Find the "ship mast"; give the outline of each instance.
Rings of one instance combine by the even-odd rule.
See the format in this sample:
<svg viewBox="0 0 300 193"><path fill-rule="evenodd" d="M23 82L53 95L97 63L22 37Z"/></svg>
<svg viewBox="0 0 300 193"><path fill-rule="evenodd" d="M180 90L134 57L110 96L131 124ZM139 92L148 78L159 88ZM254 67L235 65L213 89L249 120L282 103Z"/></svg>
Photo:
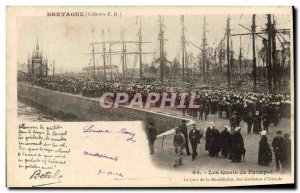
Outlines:
<svg viewBox="0 0 300 193"><path fill-rule="evenodd" d="M206 47L207 43L206 32L206 19L204 15L203 31L202 47L202 59L203 67L202 65L203 77L203 82L206 82L207 80L206 74L207 76L206 70L209 70L207 69L206 68Z"/></svg>
<svg viewBox="0 0 300 193"><path fill-rule="evenodd" d="M104 72L104 81L106 81L106 52L105 37L104 30L102 30L103 42L104 42L103 45L103 67L104 69L103 68Z"/></svg>
<svg viewBox="0 0 300 193"><path fill-rule="evenodd" d="M159 16L160 28L159 36L160 46L160 74L161 82L164 83L164 59L165 61L164 54L164 20L163 16Z"/></svg>
<svg viewBox="0 0 300 193"><path fill-rule="evenodd" d="M139 69L140 67L139 73L140 81L142 81L143 77L143 67L142 58L143 54L155 54L155 52L142 52L142 44L145 43L151 43L151 41L142 41L142 20L141 16L138 16L137 18L137 22L139 18L139 34L138 32L139 39L137 43L138 43L138 47L139 63ZM129 43L136 43L133 41L129 41Z"/></svg>
<svg viewBox="0 0 300 193"><path fill-rule="evenodd" d="M95 56L94 43L92 43L92 55L93 65L94 69L93 70L94 77L96 77L96 71L95 60ZM92 42L94 42L94 36L93 38L94 29L92 26L92 32L91 30L92 36ZM54 76L54 73L53 74Z"/></svg>
<svg viewBox="0 0 300 193"><path fill-rule="evenodd" d="M257 15L253 14L252 17L252 22L251 29L248 28L240 24L239 25L251 33L232 34L231 36L235 36L250 35L252 36L252 52L253 56L252 64L252 68L253 86L253 90L255 93L256 89L256 49L255 36L257 36L263 39L265 45L265 42L268 39L266 39L260 35L258 35L263 33L257 33L256 31L255 16Z"/></svg>
<svg viewBox="0 0 300 193"><path fill-rule="evenodd" d="M251 29L252 33L252 44L253 60L253 90L255 93L256 89L256 56L255 51L256 53L255 46L255 37L256 29L255 18L255 14L253 14L252 19L252 25L251 27L252 31Z"/></svg>
<svg viewBox="0 0 300 193"><path fill-rule="evenodd" d="M140 30L138 34L139 38L137 41L127 41L126 38L126 32L124 28L122 28L120 33L121 37L121 41L111 41L111 36L107 42L105 38L104 30L102 30L102 36L103 40L99 42L96 42L92 41L92 53L88 53L84 55L92 55L92 57L94 65L94 75L95 73L95 59L94 59L96 54L101 54L103 57L104 77L105 82L107 78L107 70L106 66L108 59L111 70L110 71L110 77L111 75L110 81L112 82L113 77L112 66L112 55L121 55L123 79L126 80L128 79L127 58L127 55L138 55L140 59L140 78L141 80L143 76L142 73L143 72L142 59L143 54L155 54L155 52L142 52L142 44L145 43L151 43L151 41L142 41L142 25L141 16L139 16L140 18ZM136 51L127 51L127 44L138 44L138 50ZM112 51L112 46L116 44L121 44L123 48L119 51ZM102 52L95 52L95 47L93 47L97 44L102 44L103 50ZM107 52L106 47L105 43L109 45L109 49ZM92 39L93 41L93 36L94 28L92 30ZM109 58L106 58L108 54L109 54ZM110 27L109 26L108 32L110 31Z"/></svg>
<svg viewBox="0 0 300 193"><path fill-rule="evenodd" d="M53 59L53 77L55 74L55 61Z"/></svg>
<svg viewBox="0 0 300 193"><path fill-rule="evenodd" d="M27 63L28 61L27 66L28 76L30 73L30 60L31 62L30 58L30 54L28 52L28 56Z"/></svg>
<svg viewBox="0 0 300 193"><path fill-rule="evenodd" d="M45 75L47 78L48 74L48 59L46 54L45 63L45 69L46 67Z"/></svg>
<svg viewBox="0 0 300 193"><path fill-rule="evenodd" d="M223 56L223 52L224 54L223 49L223 38L220 43L219 59L219 79L221 79L222 72L222 68Z"/></svg>
<svg viewBox="0 0 300 193"><path fill-rule="evenodd" d="M143 78L143 73L142 75L143 71L142 58L142 23L141 25L142 21L141 17L140 15L139 26L140 24L139 33L139 54L140 70L140 78L141 82Z"/></svg>
<svg viewBox="0 0 300 193"><path fill-rule="evenodd" d="M227 71L228 85L228 89L230 89L230 65L231 67L230 62L230 48L229 44L230 32L231 28L230 30L230 17L228 14L227 23L226 33L227 41Z"/></svg>
<svg viewBox="0 0 300 193"><path fill-rule="evenodd" d="M242 54L241 39L241 35L240 37L239 52L239 68L238 73L241 74L242 72Z"/></svg>
<svg viewBox="0 0 300 193"><path fill-rule="evenodd" d="M273 71L273 80L274 87L273 89L275 93L278 86L278 82L280 75L279 71L278 70L278 65L277 54L276 41L276 37L275 22L274 13L273 15L273 23L272 27L273 25L272 32L272 54L273 68L272 73Z"/></svg>
<svg viewBox="0 0 300 193"><path fill-rule="evenodd" d="M125 33L125 29L123 28L121 32L122 46L122 62L123 78L125 80L127 80L127 70L126 55L126 46Z"/></svg>
<svg viewBox="0 0 300 193"><path fill-rule="evenodd" d="M111 36L109 33L109 55L110 69L110 80L112 83L113 79L113 74L112 69L113 71L112 67L112 64L111 51L112 53L111 49L112 45L111 40ZM110 29L109 27L109 31L110 33Z"/></svg>
<svg viewBox="0 0 300 193"><path fill-rule="evenodd" d="M182 35L181 39L182 47L182 81L184 81L185 77L185 40L186 42L185 37L185 35L184 30L185 32L184 19L184 15L181 16L182 30Z"/></svg>

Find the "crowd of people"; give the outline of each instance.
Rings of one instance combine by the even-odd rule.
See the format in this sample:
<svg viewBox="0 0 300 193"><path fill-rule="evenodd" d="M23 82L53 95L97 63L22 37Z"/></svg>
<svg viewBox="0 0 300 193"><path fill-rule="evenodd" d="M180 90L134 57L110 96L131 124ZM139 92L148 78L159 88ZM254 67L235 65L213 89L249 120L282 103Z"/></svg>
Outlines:
<svg viewBox="0 0 300 193"><path fill-rule="evenodd" d="M181 111L184 116L189 116L201 120L207 120L209 114L215 114L217 113L220 118L226 118L231 120L230 127L233 129L238 126L241 120L247 121L249 133L253 125L254 132L259 133L262 129L267 130L270 123L277 125L282 117L290 117L291 102L290 96L285 94L270 94L249 92L245 93L235 90L226 90L217 88L211 89L187 88L178 86L174 87L162 85L156 85L137 83L133 83L117 82L113 83L81 78L57 76L51 76L47 77L40 77L30 78L30 81L35 85L49 89L62 92L66 92L74 94L79 94L88 97L101 97L104 93L111 92L115 95L109 99L113 102L115 102L117 93L126 93L129 97L128 104L133 99L136 93L140 93L142 96L142 102L145 103L149 93L159 93L160 97L158 101L154 104L154 107L160 107L164 93L167 93L167 96L171 98L172 93L176 93L174 110ZM188 93L188 96L184 100L185 108L179 108L178 106L181 100L181 93ZM195 94L194 104L200 106L196 108L189 108L189 104ZM170 106L170 101L165 104ZM263 128L260 127L262 123Z"/></svg>
<svg viewBox="0 0 300 193"><path fill-rule="evenodd" d="M219 157L219 153L225 159L230 159L234 164L245 160L246 150L244 144L244 140L241 134L241 127L236 127L232 133L227 125L222 132L219 132L214 123L212 122L205 132L205 150L208 151L208 156L213 157ZM291 165L291 146L290 135L286 132L282 137L282 133L280 130L276 132L276 136L274 137L271 146L268 142L266 129L261 132L261 138L259 142L258 156L257 163L262 166L268 166L272 162L273 154L275 158L276 171L289 172ZM175 168L181 166L184 153L184 148L187 155L192 155L192 162L198 157L197 147L200 143L200 140L204 137L204 133L202 129L196 129L196 123L192 123L192 129L188 132L186 121L183 120L181 125L178 126L175 130L173 141L176 156L174 166ZM154 143L157 135L154 124L151 122L151 126L147 128L150 147L150 153L154 155ZM192 153L190 152L189 143L192 148Z"/></svg>
<svg viewBox="0 0 300 193"><path fill-rule="evenodd" d="M57 91L81 95L87 97L101 97L104 93L111 92L115 95L108 100L114 102L116 93L124 93L128 94L130 103L136 93L141 93L142 97L142 102L145 103L149 93L159 93L160 97L158 101L154 103L154 107L159 107L162 100L162 96L165 92L171 99L172 93L176 93L175 104L174 110L181 111L184 116L189 116L194 119L207 120L210 114L218 114L219 118L225 118L229 119L229 126L226 126L221 133L216 129L213 123L207 129L205 134L206 138L205 150L209 152L208 156L215 157L220 153L225 158L231 159L234 162L240 162L243 156L246 152L242 135L240 133L240 123L243 119L247 124L247 133L261 133L262 137L259 143L259 149L258 164L263 165L268 165L272 159L272 154L267 139L268 127L272 122L276 126L280 121L282 117L290 117L291 101L290 96L285 94L273 94L249 92L243 92L236 90L227 90L219 88L205 89L201 89L193 86L188 88L177 86L155 85L144 83L112 82L104 82L99 80L84 78L57 76L51 76L47 77L26 77L21 81L29 81L34 85ZM197 146L204 135L203 130L196 129L196 125L193 125L193 129L188 134L186 123L183 122L176 130L174 138L174 142L177 158L174 166L176 167L182 164L181 160L183 146L184 146L188 155L190 154L188 141L190 141L192 149L192 160L196 159L197 155ZM290 148L290 144L288 133L283 138L278 130L277 135L273 140L272 145L277 167L281 164L283 169L289 167ZM154 144L157 134L153 122L148 129L148 136L151 154L154 154ZM179 108L178 106L181 100L181 93L188 93L188 95L184 100L185 108ZM189 103L193 98L194 104L199 106L196 108L189 108ZM169 101L167 105L171 106Z"/></svg>

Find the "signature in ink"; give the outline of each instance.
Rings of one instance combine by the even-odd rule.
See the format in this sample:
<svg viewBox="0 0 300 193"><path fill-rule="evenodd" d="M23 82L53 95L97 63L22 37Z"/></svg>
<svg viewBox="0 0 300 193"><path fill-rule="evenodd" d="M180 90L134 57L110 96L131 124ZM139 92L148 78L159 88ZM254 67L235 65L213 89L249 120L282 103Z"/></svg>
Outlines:
<svg viewBox="0 0 300 193"><path fill-rule="evenodd" d="M120 133L129 137L127 139L126 141L128 141L132 143L135 143L136 141L134 138L136 134L133 133L129 131L125 128L123 128L117 133Z"/></svg>
<svg viewBox="0 0 300 193"><path fill-rule="evenodd" d="M106 129L104 130L96 128L95 125L88 125L83 128L83 132L86 133L102 133L106 134L107 132L107 134L114 133L120 134L127 137L126 141L129 142L134 143L136 142L135 138L136 134L132 132L128 131L128 129L124 128L123 128L117 132L116 132L109 130Z"/></svg>
<svg viewBox="0 0 300 193"><path fill-rule="evenodd" d="M84 150L83 155L88 156L102 158L114 161L118 161L119 159L119 157L115 156L117 157L106 155L106 154L95 152L97 153L93 153L86 151L85 152Z"/></svg>
<svg viewBox="0 0 300 193"><path fill-rule="evenodd" d="M101 169L99 169L97 174L100 175L112 176L119 177L123 178L124 176L121 172L109 171L104 171Z"/></svg>
<svg viewBox="0 0 300 193"><path fill-rule="evenodd" d="M83 132L86 133L87 132L92 133L90 132L95 133L111 133L111 131L106 129L106 130L97 129L94 125L87 125L89 126L85 126L83 129Z"/></svg>
<svg viewBox="0 0 300 193"><path fill-rule="evenodd" d="M50 171L43 171L40 169L36 170L35 170L32 175L31 175L29 179L56 179L60 180L63 176L60 172L60 170L59 169L54 172Z"/></svg>

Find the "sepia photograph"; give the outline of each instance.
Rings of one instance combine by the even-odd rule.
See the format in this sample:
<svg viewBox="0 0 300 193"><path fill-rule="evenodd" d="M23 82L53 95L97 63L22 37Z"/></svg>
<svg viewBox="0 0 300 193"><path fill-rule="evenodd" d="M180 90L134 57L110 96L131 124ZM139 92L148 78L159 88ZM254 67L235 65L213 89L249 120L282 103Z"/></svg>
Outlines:
<svg viewBox="0 0 300 193"><path fill-rule="evenodd" d="M7 43L7 59L8 119L15 123L8 122L9 127L16 127L15 131L7 131L7 138L17 140L6 147L16 150L18 154L8 153L8 159L14 159L8 170L27 170L29 179L21 181L10 180L12 186L33 186L31 180L41 178L43 182L35 186L82 186L86 187L105 186L104 182L88 184L85 180L76 185L70 181L65 184L61 179L63 170L68 170L77 156L77 143L79 149L86 144L96 144L94 136L118 136L110 140L126 137L126 145L118 147L131 151L129 144L140 144L139 153L127 158L134 162L140 154L140 160L146 160L152 173L163 175L161 184L153 184L150 177L140 178L141 184L126 184L126 179L132 182L134 178L126 178L122 172L108 172L114 179L109 186L137 186L152 187L177 186L188 187L260 185L294 183L294 103L294 80L293 7L227 7L191 7L169 7L165 9L152 7L125 8L117 7L28 7L20 11L20 7L7 7L7 20L12 22L8 24ZM120 163L121 156L111 156L107 154L93 153L84 149L81 157L94 157ZM46 169L45 178L56 178L60 181L44 183L43 174ZM142 171L142 161L137 164L136 172ZM133 123L138 126L126 127L121 124ZM104 150L117 149L117 143ZM106 172L98 169L98 175ZM121 178L125 184L117 184ZM106 138L105 145L112 143ZM57 170L61 166L68 169ZM50 148L46 150L48 140ZM110 129L116 127L121 130ZM84 135L79 137L79 132ZM92 136L90 142L88 136ZM101 140L97 142L101 146Z"/></svg>

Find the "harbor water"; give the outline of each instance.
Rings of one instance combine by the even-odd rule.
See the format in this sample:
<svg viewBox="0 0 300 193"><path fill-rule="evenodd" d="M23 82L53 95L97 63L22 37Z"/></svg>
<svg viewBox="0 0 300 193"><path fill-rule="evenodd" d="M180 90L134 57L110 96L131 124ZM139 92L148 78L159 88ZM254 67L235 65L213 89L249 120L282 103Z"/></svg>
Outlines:
<svg viewBox="0 0 300 193"><path fill-rule="evenodd" d="M33 105L29 105L29 104L22 101L18 100L18 107L17 105L18 111L18 121L25 121L36 122L34 121L43 122L62 121L64 120L55 117L50 113L43 111L37 107L36 107Z"/></svg>

